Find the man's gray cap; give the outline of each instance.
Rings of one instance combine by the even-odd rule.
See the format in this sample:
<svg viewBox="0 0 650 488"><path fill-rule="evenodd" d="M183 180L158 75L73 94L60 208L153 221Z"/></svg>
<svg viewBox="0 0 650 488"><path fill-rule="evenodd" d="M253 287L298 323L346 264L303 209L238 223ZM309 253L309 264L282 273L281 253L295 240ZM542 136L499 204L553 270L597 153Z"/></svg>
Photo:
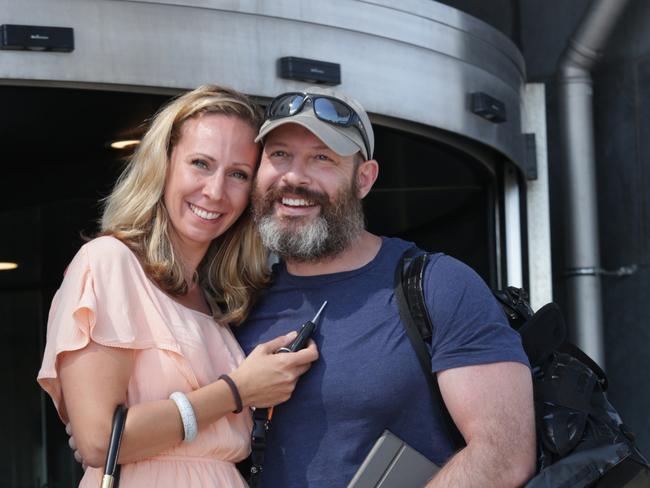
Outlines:
<svg viewBox="0 0 650 488"><path fill-rule="evenodd" d="M356 126L344 127L338 126L319 120L313 112L313 106L305 109L292 116L285 117L274 120L266 120L262 126L255 141L259 142L274 129L285 124L294 123L305 127L336 153L342 156L350 156L358 152L362 154L365 160L372 159L374 151L374 136L371 123L366 112L358 101L336 90L319 86L311 86L302 91L307 94L325 95L342 101L351 107L359 117L367 135L370 154L368 154L362 136Z"/></svg>

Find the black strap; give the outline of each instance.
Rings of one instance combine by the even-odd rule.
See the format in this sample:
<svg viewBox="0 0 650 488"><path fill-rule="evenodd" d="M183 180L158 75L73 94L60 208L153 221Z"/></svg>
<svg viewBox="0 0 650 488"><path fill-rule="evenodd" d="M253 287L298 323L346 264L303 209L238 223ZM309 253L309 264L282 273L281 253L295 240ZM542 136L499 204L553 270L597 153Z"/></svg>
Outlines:
<svg viewBox="0 0 650 488"><path fill-rule="evenodd" d="M269 412L269 408L255 408L253 415L253 428L251 436L251 459L250 474L248 482L250 488L261 488L261 477L263 469L266 445L266 439L268 430L270 426Z"/></svg>
<svg viewBox="0 0 650 488"><path fill-rule="evenodd" d="M401 258L395 272L395 293L401 320L430 388L434 403L439 406L442 419L449 438L458 450L466 445L464 439L452 419L442 397L439 387L436 374L431 371L431 358L424 337L432 338L432 324L430 320L424 298L423 283L423 277L429 256L425 253L412 257L412 250L408 250ZM405 271L405 263L409 263Z"/></svg>
<svg viewBox="0 0 650 488"><path fill-rule="evenodd" d="M426 305L423 288L423 279L424 271L428 262L429 256L426 252L412 258L407 257L414 251L409 250L401 269L403 270L402 282L406 284L404 291L411 315L421 338L426 342L431 342L432 336L432 329L431 322ZM404 266L409 260L410 262L405 270Z"/></svg>

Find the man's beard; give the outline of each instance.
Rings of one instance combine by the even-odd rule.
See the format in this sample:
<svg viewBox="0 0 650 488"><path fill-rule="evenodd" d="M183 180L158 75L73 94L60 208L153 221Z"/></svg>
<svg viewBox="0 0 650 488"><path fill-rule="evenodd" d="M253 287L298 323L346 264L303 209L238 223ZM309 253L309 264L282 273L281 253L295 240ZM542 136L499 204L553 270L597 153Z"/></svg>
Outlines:
<svg viewBox="0 0 650 488"><path fill-rule="evenodd" d="M364 215L360 199L358 199L356 182L353 177L350 186L339 191L331 203L325 194L301 187L285 186L270 189L265 195L255 186L252 196L253 217L264 245L271 251L276 253L283 258L298 262L313 262L334 257L348 248L364 229ZM320 214L315 217L307 216L275 216L274 204L281 201L282 196L288 194L301 197L320 207Z"/></svg>

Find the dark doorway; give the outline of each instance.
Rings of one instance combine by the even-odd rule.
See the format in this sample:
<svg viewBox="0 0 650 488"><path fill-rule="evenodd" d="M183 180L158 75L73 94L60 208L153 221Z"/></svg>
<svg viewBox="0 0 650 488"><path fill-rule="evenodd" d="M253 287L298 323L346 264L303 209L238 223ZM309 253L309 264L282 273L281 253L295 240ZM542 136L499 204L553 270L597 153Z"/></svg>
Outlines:
<svg viewBox="0 0 650 488"><path fill-rule="evenodd" d="M365 202L365 206L369 229L375 233L400 237L415 242L422 248L429 251L446 253L459 259L471 266L491 285L496 285L496 255L495 218L497 180L494 173L472 156L446 143L411 133L382 126L375 126L376 156L380 166L380 174L376 184Z"/></svg>
<svg viewBox="0 0 650 488"><path fill-rule="evenodd" d="M0 119L2 177L0 181L0 260L20 263L18 269L0 272L0 321L3 333L0 356L2 381L8 390L0 410L0 436L3 440L0 455L0 479L9 487L68 487L77 485L81 470L71 456L64 429L49 399L41 391L35 380L41 361L49 304L62 279L64 269L83 241L82 235L93 236L100 210L99 200L107 194L123 165L123 153L109 148L107 143L117 138L128 137L170 97L165 96L85 90L0 86L0 105L5 116Z"/></svg>

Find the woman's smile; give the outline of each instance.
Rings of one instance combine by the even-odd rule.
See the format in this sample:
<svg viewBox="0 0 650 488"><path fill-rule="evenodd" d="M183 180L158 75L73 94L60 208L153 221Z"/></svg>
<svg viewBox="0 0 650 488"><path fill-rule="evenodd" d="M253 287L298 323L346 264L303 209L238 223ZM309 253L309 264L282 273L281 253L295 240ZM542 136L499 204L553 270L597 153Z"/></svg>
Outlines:
<svg viewBox="0 0 650 488"><path fill-rule="evenodd" d="M214 221L218 219L223 213L210 211L199 207L191 203L188 203L190 210L197 216L203 220Z"/></svg>

